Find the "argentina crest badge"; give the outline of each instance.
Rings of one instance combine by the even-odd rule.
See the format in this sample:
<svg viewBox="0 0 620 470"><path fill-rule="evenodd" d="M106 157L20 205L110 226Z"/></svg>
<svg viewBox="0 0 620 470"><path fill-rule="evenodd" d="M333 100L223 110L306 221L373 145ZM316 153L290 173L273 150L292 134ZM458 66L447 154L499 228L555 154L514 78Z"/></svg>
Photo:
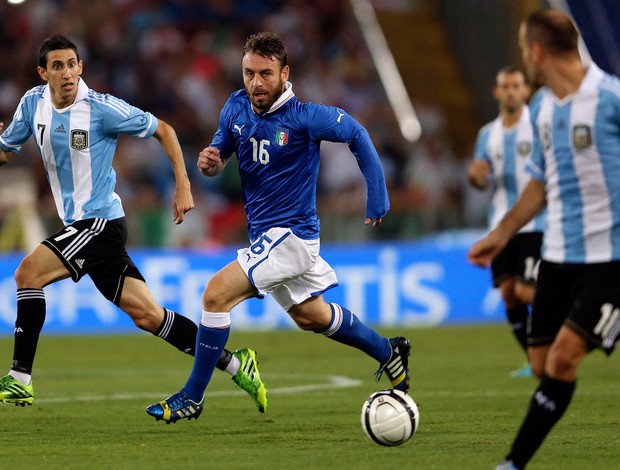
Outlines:
<svg viewBox="0 0 620 470"><path fill-rule="evenodd" d="M530 154L532 150L532 146L530 142L525 141L517 143L517 151L518 155L522 157L526 157Z"/></svg>
<svg viewBox="0 0 620 470"><path fill-rule="evenodd" d="M585 125L576 125L573 129L573 143L574 147L581 149L588 147L592 144L592 135L590 127Z"/></svg>
<svg viewBox="0 0 620 470"><path fill-rule="evenodd" d="M278 127L276 131L276 143L280 146L284 146L288 143L289 135L289 130L287 129Z"/></svg>
<svg viewBox="0 0 620 470"><path fill-rule="evenodd" d="M72 149L78 150L82 150L88 148L88 131L79 129L74 129L76 130L71 130L70 137L70 145Z"/></svg>

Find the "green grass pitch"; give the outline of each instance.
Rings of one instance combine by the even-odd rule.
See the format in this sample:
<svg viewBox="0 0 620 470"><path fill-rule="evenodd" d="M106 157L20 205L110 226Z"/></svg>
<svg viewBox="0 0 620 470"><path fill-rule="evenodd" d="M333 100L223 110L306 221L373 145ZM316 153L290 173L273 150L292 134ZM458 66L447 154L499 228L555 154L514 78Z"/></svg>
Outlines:
<svg viewBox="0 0 620 470"><path fill-rule="evenodd" d="M27 408L0 404L0 454L3 469L173 469L491 469L504 455L523 417L536 380L509 378L509 372L524 361L506 325L409 329L402 332L412 340L412 395L419 405L422 420L417 433L406 445L390 448L378 446L364 435L359 418L362 403L371 393L388 385L385 378L378 384L372 379L377 363L360 352L311 333L298 331L232 332L228 345L230 349L247 346L258 350L261 373L270 390L267 414L259 414L248 397L234 387L228 375L216 370L208 391L205 410L199 419L167 425L149 418L143 408L181 389L191 369L192 359L150 335L85 337L41 337L35 368L35 404ZM620 399L618 354L608 358L596 351L585 360L572 404L527 469L579 469L620 468ZM8 369L12 352L12 337L0 338L0 354ZM398 333L393 330L380 330L388 336Z"/></svg>

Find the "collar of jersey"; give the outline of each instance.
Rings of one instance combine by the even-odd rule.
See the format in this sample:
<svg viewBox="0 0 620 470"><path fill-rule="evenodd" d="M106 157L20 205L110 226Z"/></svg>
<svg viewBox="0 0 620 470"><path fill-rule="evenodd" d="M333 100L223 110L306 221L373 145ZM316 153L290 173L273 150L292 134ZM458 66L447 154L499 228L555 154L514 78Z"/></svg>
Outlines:
<svg viewBox="0 0 620 470"><path fill-rule="evenodd" d="M285 90L279 98L265 114L271 113L275 111L281 107L292 98L295 96L295 95L292 89L292 85L288 80L285 84Z"/></svg>
<svg viewBox="0 0 620 470"><path fill-rule="evenodd" d="M74 105L80 101L84 100L88 94L89 88L81 77L78 77L78 89L75 100L72 104L64 108L60 109L55 109L55 112L62 113L70 109ZM43 99L49 100L51 103L51 94L49 84L47 84L44 91L43 95Z"/></svg>

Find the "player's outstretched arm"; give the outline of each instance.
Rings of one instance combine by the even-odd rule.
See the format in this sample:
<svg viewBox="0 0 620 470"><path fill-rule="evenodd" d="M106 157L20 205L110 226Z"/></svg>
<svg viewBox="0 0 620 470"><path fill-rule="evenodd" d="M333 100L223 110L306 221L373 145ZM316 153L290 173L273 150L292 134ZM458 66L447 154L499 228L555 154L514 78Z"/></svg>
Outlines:
<svg viewBox="0 0 620 470"><path fill-rule="evenodd" d="M173 203L173 220L175 224L179 224L183 222L185 213L194 208L194 204L193 197L191 193L191 185L187 173L181 148L176 133L172 127L162 120L158 120L158 126L154 136L161 144L172 165L175 177L176 185Z"/></svg>
<svg viewBox="0 0 620 470"><path fill-rule="evenodd" d="M221 158L219 149L212 147L208 147L199 153L197 164L200 171L203 175L212 177L217 175L222 172L226 165L228 159L223 159Z"/></svg>

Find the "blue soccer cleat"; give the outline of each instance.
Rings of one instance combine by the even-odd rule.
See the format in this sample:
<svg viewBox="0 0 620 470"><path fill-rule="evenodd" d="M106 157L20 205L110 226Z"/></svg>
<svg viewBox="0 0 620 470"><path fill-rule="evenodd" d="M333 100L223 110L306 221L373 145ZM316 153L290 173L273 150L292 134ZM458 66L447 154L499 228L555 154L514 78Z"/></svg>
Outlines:
<svg viewBox="0 0 620 470"><path fill-rule="evenodd" d="M146 408L146 412L157 420L164 420L167 424L174 423L179 420L187 418L189 420L198 418L202 412L204 404L204 398L198 403L190 399L185 391L181 390L173 395L158 403L150 405Z"/></svg>

